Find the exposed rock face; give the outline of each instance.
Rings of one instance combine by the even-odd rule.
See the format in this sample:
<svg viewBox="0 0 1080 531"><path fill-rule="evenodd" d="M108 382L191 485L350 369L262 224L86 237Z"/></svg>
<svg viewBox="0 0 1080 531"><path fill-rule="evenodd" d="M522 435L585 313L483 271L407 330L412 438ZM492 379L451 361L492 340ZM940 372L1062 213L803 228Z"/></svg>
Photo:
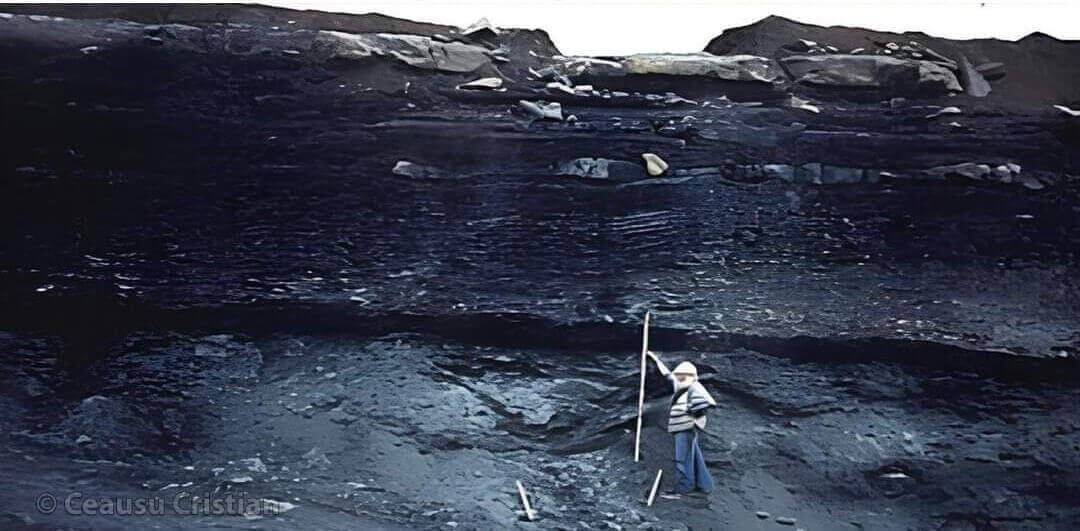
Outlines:
<svg viewBox="0 0 1080 531"><path fill-rule="evenodd" d="M946 68L932 62L902 59L883 56L838 55L792 56L781 59L781 64L796 82L819 86L845 88L865 88L882 89L890 94L921 93L944 94L963 90L953 73Z"/></svg>
<svg viewBox="0 0 1080 531"><path fill-rule="evenodd" d="M599 521L611 528L754 528L759 510L806 528L962 529L966 528L1069 529L1080 512L1068 494L1078 482L1079 324L1076 116L1066 45L1036 36L1019 43L961 43L766 22L779 32L732 32L725 55L782 58L773 39L805 56L842 57L841 50L921 65L900 70L905 83L869 89L792 82L785 72L769 83L671 62L651 69L688 73L627 73L621 58L560 58L542 32L506 28L469 32L396 20L258 9L179 6L176 11L221 14L146 22L0 15L5 126L0 202L7 222L0 267L0 403L9 416L0 436L4 529L28 513L41 528L97 528L103 521L32 513L32 493L106 484L169 495L182 483L208 493L231 481L302 504L273 525L291 528L447 527L513 528L517 500L498 490L519 478L536 491L545 528ZM638 500L653 471L671 464L671 437L646 416L644 464L632 463L625 428L638 398L638 378L626 368L645 311L652 311L658 348L699 363L705 384L725 395L719 422L701 440L724 496L644 507ZM984 99L922 88L945 83L960 49L972 64L1003 61L1010 70ZM480 48L495 62L464 73L424 54L446 49L433 42ZM132 527L233 526L237 518L176 519L129 520ZM650 371L646 391L651 404L663 409L670 386ZM499 90L456 90L463 84L497 75ZM657 178L661 165L640 155L658 152L671 167ZM389 43L366 38L379 34L412 36ZM953 105L963 114L927 119ZM329 39L320 29L361 36ZM888 518L866 511L890 506ZM643 81L615 91L613 82Z"/></svg>
<svg viewBox="0 0 1080 531"><path fill-rule="evenodd" d="M708 43L704 51L719 55L746 54L782 58L784 54L803 53L787 48L801 39L816 43L827 43L841 50L867 49L859 54L876 53L908 57L936 61L951 71L958 71L961 56L965 56L990 83L993 90L991 97L1026 104L1050 104L1080 100L1080 84L1074 83L1080 76L1080 41L1062 41L1037 32L1016 41L981 39L957 41L916 33L894 33L861 28L833 26L829 27L807 24L776 16L771 16L746 26L728 29ZM809 48L796 45L796 50Z"/></svg>
<svg viewBox="0 0 1080 531"><path fill-rule="evenodd" d="M657 74L677 76L696 76L734 81L752 81L773 83L783 76L772 60L762 57L747 55L717 56L705 53L697 54L638 54L630 56L622 61L623 71L627 74Z"/></svg>
<svg viewBox="0 0 1080 531"><path fill-rule="evenodd" d="M361 60L376 57L392 58L414 67L425 69L457 73L469 73L491 66L491 55L485 48L456 42L440 42L426 36L398 34L354 34L331 31L320 31L315 39L313 46L326 51L331 59Z"/></svg>

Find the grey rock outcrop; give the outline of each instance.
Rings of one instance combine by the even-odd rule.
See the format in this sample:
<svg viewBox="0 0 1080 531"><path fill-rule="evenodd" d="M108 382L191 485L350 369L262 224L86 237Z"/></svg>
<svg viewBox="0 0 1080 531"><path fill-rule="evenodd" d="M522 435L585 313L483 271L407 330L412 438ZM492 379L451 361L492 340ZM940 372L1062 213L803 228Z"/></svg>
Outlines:
<svg viewBox="0 0 1080 531"><path fill-rule="evenodd" d="M782 77L782 73L773 61L763 57L748 55L717 56L706 53L693 53L689 54L637 54L629 56L622 61L622 69L627 74L656 74L678 76L695 76L734 81L753 81L771 83L775 82Z"/></svg>
<svg viewBox="0 0 1080 531"><path fill-rule="evenodd" d="M429 37L417 35L381 33L363 34L356 34L333 31L319 31L313 43L313 48L325 50L330 59L341 59L360 60L383 57L393 59L417 68L457 73L469 73L491 65L491 55L485 48L458 42L439 42Z"/></svg>
<svg viewBox="0 0 1080 531"><path fill-rule="evenodd" d="M893 93L921 92L942 94L950 92L961 92L962 88L952 70L932 62L871 55L833 54L835 55L800 55L787 57L779 61L796 82L824 87L881 89Z"/></svg>
<svg viewBox="0 0 1080 531"><path fill-rule="evenodd" d="M959 71L960 77L963 83L964 91L967 95L978 97L986 97L991 91L991 87L988 81L984 77L968 60L966 56L961 56L959 64Z"/></svg>

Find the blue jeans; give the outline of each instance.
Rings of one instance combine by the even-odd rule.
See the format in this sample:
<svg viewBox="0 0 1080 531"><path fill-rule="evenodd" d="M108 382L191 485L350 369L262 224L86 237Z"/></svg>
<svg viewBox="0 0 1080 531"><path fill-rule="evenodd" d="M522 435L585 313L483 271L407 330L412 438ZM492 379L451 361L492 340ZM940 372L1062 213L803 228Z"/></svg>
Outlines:
<svg viewBox="0 0 1080 531"><path fill-rule="evenodd" d="M714 483L707 468L703 454L698 443L698 430L695 428L674 433L675 445L675 467L677 474L677 480L676 493L687 493L697 488L706 493L712 492Z"/></svg>

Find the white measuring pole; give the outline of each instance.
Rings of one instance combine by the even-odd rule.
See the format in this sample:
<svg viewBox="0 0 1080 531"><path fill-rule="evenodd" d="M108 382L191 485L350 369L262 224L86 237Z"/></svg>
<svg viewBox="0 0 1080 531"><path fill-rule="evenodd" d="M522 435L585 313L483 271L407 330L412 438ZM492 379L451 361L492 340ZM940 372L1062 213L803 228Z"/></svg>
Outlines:
<svg viewBox="0 0 1080 531"><path fill-rule="evenodd" d="M642 420L644 397L646 374L646 354L648 350L648 341L649 321L650 315L648 311L645 315L643 327L643 338L640 369L640 381L638 413L635 438L634 457L634 462L640 462L640 439Z"/></svg>
<svg viewBox="0 0 1080 531"><path fill-rule="evenodd" d="M658 469L658 471L650 492L647 502L647 506L651 506L653 504L657 490L660 484L663 469Z"/></svg>
<svg viewBox="0 0 1080 531"><path fill-rule="evenodd" d="M525 490L520 480L516 480L516 485L523 504L525 514L527 519L531 521L535 519L535 514L528 501L527 495Z"/></svg>

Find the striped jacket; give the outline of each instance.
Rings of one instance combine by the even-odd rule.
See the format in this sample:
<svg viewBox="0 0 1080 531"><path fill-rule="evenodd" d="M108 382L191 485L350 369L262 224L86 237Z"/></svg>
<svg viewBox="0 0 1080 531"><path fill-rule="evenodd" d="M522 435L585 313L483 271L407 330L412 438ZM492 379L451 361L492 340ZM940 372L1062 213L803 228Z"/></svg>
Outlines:
<svg viewBox="0 0 1080 531"><path fill-rule="evenodd" d="M707 419L704 414L708 409L715 406L716 402L700 383L696 381L684 392L677 393L673 398L669 416L667 431L671 433L688 430L694 428L705 429ZM674 386L675 381L674 376L669 373L668 378Z"/></svg>

